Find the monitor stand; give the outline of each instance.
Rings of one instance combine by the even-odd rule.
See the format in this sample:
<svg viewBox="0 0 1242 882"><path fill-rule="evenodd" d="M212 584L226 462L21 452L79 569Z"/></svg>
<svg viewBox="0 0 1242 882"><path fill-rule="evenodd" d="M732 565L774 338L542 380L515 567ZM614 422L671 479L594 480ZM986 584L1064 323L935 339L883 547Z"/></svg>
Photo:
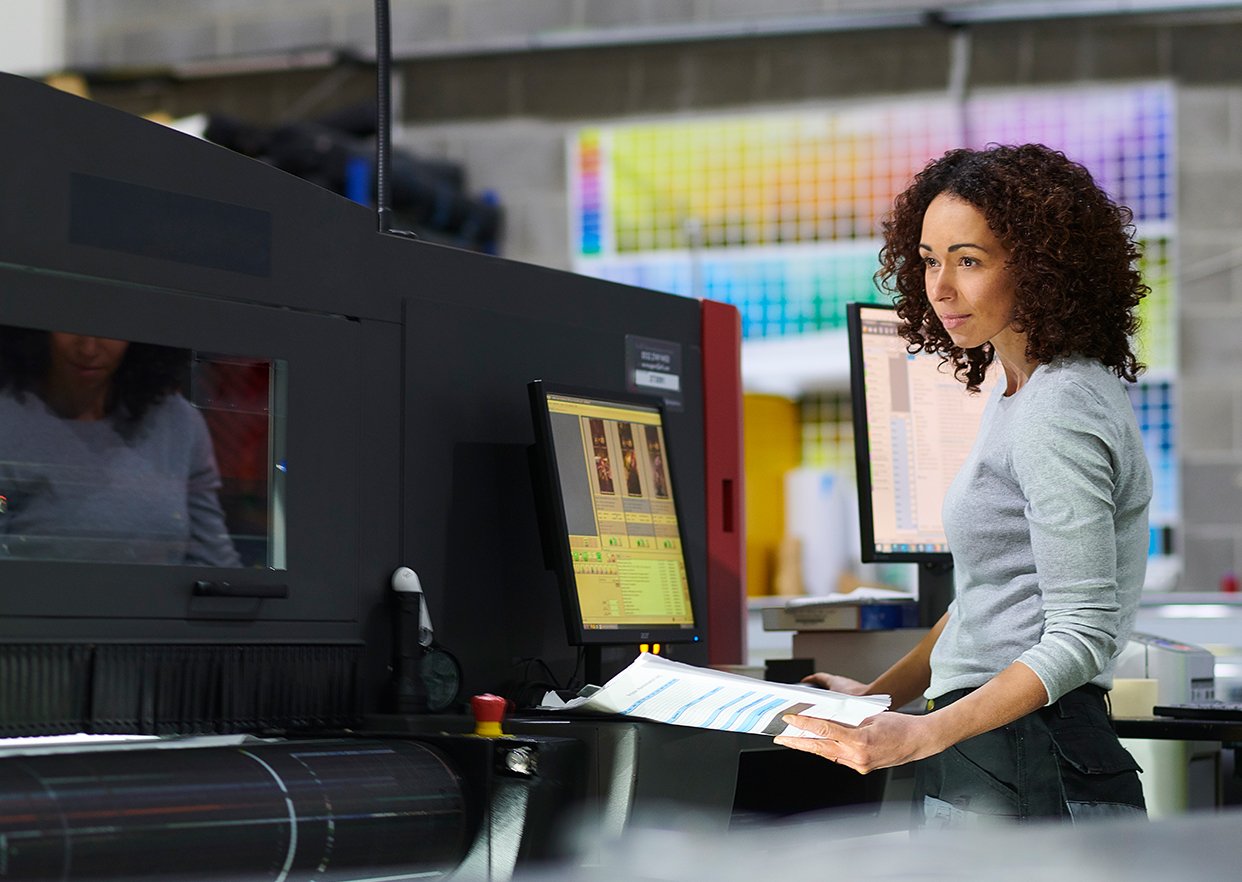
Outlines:
<svg viewBox="0 0 1242 882"><path fill-rule="evenodd" d="M633 662L638 656L639 646L611 644L589 644L582 647L583 683L600 687Z"/></svg>
<svg viewBox="0 0 1242 882"><path fill-rule="evenodd" d="M602 647L598 645L587 645L583 647L584 657L584 683L590 685L603 686L602 671Z"/></svg>
<svg viewBox="0 0 1242 882"><path fill-rule="evenodd" d="M929 628L935 625L947 610L954 596L954 576L952 563L924 562L918 565L918 601L920 626Z"/></svg>

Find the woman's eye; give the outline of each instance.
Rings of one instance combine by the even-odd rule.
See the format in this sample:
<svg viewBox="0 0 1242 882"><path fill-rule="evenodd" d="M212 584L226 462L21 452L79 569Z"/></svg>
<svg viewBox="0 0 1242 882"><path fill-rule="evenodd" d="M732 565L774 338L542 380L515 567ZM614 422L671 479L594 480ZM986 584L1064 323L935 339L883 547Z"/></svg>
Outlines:
<svg viewBox="0 0 1242 882"><path fill-rule="evenodd" d="M961 265L966 266L973 266L977 265L977 261L973 258L968 256L963 256L961 259Z"/></svg>

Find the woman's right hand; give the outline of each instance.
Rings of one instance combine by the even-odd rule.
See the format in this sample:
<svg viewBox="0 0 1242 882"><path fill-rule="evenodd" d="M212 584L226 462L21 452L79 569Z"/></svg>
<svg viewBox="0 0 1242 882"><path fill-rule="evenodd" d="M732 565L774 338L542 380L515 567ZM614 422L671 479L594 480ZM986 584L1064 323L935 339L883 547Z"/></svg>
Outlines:
<svg viewBox="0 0 1242 882"><path fill-rule="evenodd" d="M848 695L866 695L871 686L846 677L823 672L818 672L802 678L802 683Z"/></svg>

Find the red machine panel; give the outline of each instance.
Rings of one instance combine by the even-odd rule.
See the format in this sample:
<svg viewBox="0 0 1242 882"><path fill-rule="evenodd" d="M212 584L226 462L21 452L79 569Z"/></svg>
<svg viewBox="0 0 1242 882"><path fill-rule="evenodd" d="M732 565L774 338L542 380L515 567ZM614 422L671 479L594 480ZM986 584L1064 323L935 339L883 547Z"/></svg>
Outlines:
<svg viewBox="0 0 1242 882"><path fill-rule="evenodd" d="M743 435L741 366L741 319L735 306L705 299L702 303L702 340L705 434L707 533L708 654L710 664L744 664L746 649L745 527L743 505Z"/></svg>

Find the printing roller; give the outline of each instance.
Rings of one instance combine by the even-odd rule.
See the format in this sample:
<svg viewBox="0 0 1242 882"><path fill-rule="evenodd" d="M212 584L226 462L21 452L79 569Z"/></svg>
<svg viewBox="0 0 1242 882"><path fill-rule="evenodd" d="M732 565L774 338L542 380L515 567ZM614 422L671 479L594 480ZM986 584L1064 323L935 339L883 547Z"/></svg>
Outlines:
<svg viewBox="0 0 1242 882"><path fill-rule="evenodd" d="M193 741L62 748L0 756L0 879L43 880L245 880L251 882L435 879L452 872L467 853L472 835L461 778L441 753L429 745L400 740L244 741L222 745L202 746Z"/></svg>

